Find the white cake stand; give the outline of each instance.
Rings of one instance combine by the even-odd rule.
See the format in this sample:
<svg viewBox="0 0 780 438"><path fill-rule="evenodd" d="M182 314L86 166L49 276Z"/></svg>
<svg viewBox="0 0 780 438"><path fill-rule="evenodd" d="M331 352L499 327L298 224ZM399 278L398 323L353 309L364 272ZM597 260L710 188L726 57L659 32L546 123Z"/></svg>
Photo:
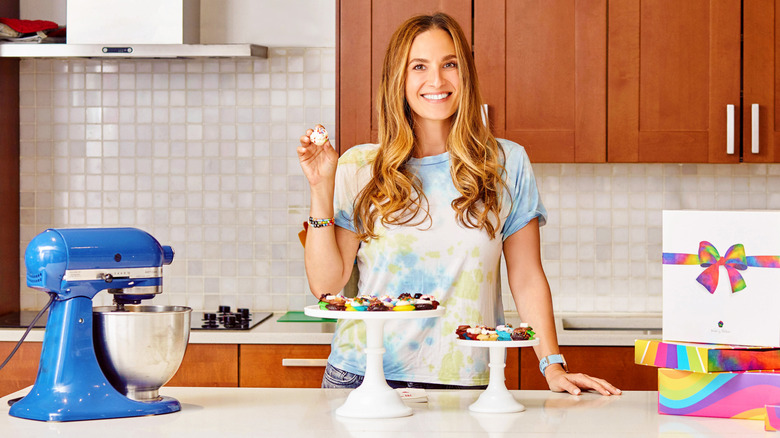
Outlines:
<svg viewBox="0 0 780 438"><path fill-rule="evenodd" d="M505 385L505 355L507 347L526 347L540 344L538 339L523 341L482 341L466 340L458 338L455 343L460 346L483 348L489 348L489 383L487 389L479 396L478 400L469 406L469 411L484 413L511 413L525 411L525 406L515 400Z"/></svg>
<svg viewBox="0 0 780 438"><path fill-rule="evenodd" d="M357 388L351 391L344 404L335 411L340 416L355 418L392 418L408 416L412 414L412 409L404 404L399 394L386 383L383 366L383 354L385 350L383 340L383 329L385 321L403 319L418 319L442 316L445 309L441 306L434 310L396 311L381 311L377 312L359 311L338 311L322 310L316 305L304 307L304 314L313 317L361 320L366 324L366 369L362 384Z"/></svg>

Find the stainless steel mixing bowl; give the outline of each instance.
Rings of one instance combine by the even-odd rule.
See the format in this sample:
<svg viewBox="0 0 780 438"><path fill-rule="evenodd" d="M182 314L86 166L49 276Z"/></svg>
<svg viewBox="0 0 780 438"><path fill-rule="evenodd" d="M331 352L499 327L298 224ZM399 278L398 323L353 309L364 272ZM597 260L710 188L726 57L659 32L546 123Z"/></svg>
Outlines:
<svg viewBox="0 0 780 438"><path fill-rule="evenodd" d="M112 385L120 392L133 400L148 401L159 399L158 389L172 378L180 366L188 344L190 329L191 308L179 306L126 305L123 311L117 311L114 306L93 307L93 334L96 353L100 366Z"/></svg>

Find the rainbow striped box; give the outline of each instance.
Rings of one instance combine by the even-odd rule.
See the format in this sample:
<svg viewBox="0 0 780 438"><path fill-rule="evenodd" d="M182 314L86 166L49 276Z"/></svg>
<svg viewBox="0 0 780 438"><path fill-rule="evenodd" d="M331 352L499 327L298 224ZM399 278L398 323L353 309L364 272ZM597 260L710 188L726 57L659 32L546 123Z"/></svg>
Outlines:
<svg viewBox="0 0 780 438"><path fill-rule="evenodd" d="M767 420L767 405L780 405L780 371L742 371L736 372L702 373L672 369L658 368L659 414L742 419Z"/></svg>
<svg viewBox="0 0 780 438"><path fill-rule="evenodd" d="M716 344L706 344L637 339L635 343L635 364L682 370L693 371L702 373L732 371L769 370L780 369L780 349Z"/></svg>

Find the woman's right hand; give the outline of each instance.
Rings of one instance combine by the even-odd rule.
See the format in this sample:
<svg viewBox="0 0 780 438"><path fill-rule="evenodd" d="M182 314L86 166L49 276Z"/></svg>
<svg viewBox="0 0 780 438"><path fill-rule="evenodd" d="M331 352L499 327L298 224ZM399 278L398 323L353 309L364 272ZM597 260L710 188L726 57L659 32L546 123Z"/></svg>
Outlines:
<svg viewBox="0 0 780 438"><path fill-rule="evenodd" d="M322 146L318 146L310 140L310 136L313 130L309 129L300 139L300 146L297 151L301 167L311 186L315 186L323 182L334 180L338 159L338 154L331 145L329 140L325 142Z"/></svg>

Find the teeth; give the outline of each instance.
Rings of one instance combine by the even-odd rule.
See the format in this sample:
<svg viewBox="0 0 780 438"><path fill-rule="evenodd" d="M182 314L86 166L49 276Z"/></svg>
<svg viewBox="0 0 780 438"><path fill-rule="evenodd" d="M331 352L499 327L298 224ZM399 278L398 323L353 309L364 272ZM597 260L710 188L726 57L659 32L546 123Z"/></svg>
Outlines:
<svg viewBox="0 0 780 438"><path fill-rule="evenodd" d="M423 97L430 100L440 100L445 98L450 94L448 93L442 93L438 94L424 94Z"/></svg>

